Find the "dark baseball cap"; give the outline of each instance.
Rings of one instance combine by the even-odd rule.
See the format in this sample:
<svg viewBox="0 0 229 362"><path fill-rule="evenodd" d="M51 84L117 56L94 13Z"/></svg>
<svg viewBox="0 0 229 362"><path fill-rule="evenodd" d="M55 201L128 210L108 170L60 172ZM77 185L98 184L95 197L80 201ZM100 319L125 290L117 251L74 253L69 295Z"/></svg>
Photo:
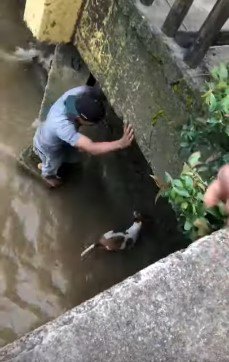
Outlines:
<svg viewBox="0 0 229 362"><path fill-rule="evenodd" d="M69 116L78 117L80 117L85 120L93 123L97 123L103 119L105 115L105 108L103 102L98 98L94 97L90 94L84 93L85 94L77 95L78 96L71 95L67 97L65 102L66 112Z"/></svg>

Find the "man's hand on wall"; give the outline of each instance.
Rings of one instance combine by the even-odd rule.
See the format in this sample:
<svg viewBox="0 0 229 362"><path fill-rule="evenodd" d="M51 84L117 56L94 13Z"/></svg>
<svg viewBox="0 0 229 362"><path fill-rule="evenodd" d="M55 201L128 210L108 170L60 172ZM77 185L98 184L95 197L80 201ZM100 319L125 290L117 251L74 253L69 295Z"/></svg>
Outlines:
<svg viewBox="0 0 229 362"><path fill-rule="evenodd" d="M120 142L121 148L126 148L130 146L134 139L134 131L132 125L127 123L128 124L124 124L124 132L122 138L121 137Z"/></svg>

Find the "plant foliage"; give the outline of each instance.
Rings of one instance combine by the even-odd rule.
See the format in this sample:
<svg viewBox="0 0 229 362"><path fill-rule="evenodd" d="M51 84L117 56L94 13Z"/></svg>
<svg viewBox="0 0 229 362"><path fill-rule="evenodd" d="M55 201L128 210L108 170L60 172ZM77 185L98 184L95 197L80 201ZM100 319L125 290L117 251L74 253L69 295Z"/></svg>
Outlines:
<svg viewBox="0 0 229 362"><path fill-rule="evenodd" d="M204 194L208 185L216 175L219 168L223 165L229 162L229 65L222 64L218 67L213 69L211 73L211 80L207 82L205 92L202 97L206 106L206 113L205 118L192 118L187 125L184 125L181 134L181 148L185 149L191 155L185 164L179 178L174 179L166 172L166 183L161 188L160 193L167 198L175 211L179 221L182 224L184 232L190 239L194 240L209 233L220 228L224 225L226 215L222 204L212 209L206 209L203 202ZM200 150L205 156L202 162Z"/></svg>

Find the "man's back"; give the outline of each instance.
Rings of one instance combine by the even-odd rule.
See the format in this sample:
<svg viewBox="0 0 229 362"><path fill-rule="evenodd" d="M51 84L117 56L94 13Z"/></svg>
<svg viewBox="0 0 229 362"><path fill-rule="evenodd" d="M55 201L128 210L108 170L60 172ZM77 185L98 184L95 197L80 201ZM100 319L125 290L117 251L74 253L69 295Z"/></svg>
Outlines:
<svg viewBox="0 0 229 362"><path fill-rule="evenodd" d="M80 136L77 132L75 125L68 117L66 113L65 102L67 97L71 95L75 95L76 96L85 93L90 92L91 88L87 86L81 86L70 90L65 93L52 105L46 119L38 128L35 134L34 139L34 145L42 152L60 152L64 142L66 142L73 146L74 146L77 140L77 134Z"/></svg>

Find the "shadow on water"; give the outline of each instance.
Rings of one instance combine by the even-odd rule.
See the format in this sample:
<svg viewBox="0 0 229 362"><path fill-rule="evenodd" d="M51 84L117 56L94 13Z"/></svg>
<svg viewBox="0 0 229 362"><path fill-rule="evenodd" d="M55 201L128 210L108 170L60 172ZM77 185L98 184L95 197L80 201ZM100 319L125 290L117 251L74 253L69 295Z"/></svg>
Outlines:
<svg viewBox="0 0 229 362"><path fill-rule="evenodd" d="M162 199L154 206L155 189L149 176L150 171L136 145L132 150L115 155L110 155L97 160L88 158L83 171L57 191L51 192L33 178L21 171L16 164L16 158L22 148L30 143L34 132L31 125L37 115L42 96L39 85L36 83L33 68L29 65L13 64L0 60L0 191L1 195L0 216L0 345L4 345L39 325L55 317L153 262L184 246L177 231L174 215ZM129 225L132 220L132 213L135 207L153 216L154 221L151 227L143 233L142 238L133 250L121 253L107 253L96 250L83 264L80 259L81 251L102 233L120 225ZM1 49L12 50L16 45L24 46L30 39L30 35L21 21L17 11L17 0L1 0L0 5L1 20L0 25ZM110 111L110 122L120 122ZM118 135L109 133L112 138Z"/></svg>

